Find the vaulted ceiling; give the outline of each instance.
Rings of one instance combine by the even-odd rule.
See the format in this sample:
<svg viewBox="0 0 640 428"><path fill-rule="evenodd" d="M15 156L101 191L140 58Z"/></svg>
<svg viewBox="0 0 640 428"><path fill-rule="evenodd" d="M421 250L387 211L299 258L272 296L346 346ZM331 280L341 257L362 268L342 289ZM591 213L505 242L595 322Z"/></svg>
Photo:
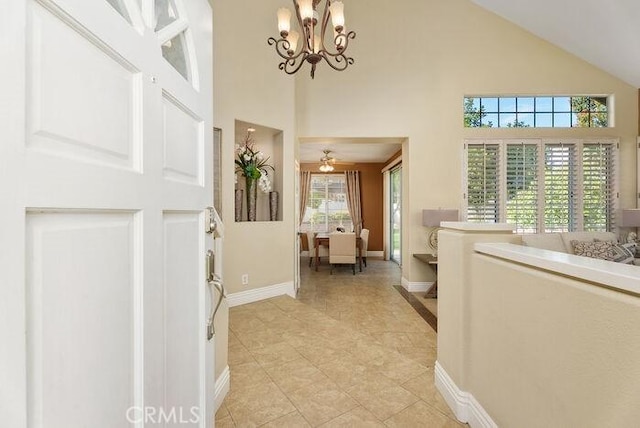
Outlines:
<svg viewBox="0 0 640 428"><path fill-rule="evenodd" d="M472 0L472 1L540 37L554 44L628 83L640 89L640 0L634 0L490 0Z"/></svg>
<svg viewBox="0 0 640 428"><path fill-rule="evenodd" d="M470 0L475 3L601 69L635 87L640 88L640 0ZM342 139L324 140L315 139L301 142L300 156L301 162L315 162L323 155L322 150L329 149L341 160L355 162L382 162L401 147L400 141L382 141L386 144L370 144L354 145L354 141Z"/></svg>

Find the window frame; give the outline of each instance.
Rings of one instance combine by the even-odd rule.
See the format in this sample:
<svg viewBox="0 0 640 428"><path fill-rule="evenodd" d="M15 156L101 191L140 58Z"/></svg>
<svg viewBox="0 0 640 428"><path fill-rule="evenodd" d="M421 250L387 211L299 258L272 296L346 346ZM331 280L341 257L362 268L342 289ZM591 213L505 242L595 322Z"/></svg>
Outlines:
<svg viewBox="0 0 640 428"><path fill-rule="evenodd" d="M616 212L619 207L620 169L619 138L593 138L573 139L551 138L524 138L522 139L464 139L463 152L462 185L463 189L462 200L462 218L466 221L475 221L468 220L469 206L469 175L469 146L498 146L497 186L498 200L495 210L499 213L495 222L507 222L507 178L506 174L507 166L506 155L508 146L518 144L537 145L537 198L536 205L537 225L535 233L543 233L567 231L602 230L595 229L589 224L585 230L584 217L584 182L585 148L595 145L610 146L610 167L614 170L608 175L607 190L610 201L606 207L608 211L606 222L607 231L616 231L618 227L616 223ZM571 172L570 180L573 180L573 193L569 192L573 202L568 209L575 212L573 218L569 218L569 223L566 228L550 230L545 223L545 193L546 185L545 162L546 148L554 146L568 146L573 148L575 165ZM518 233L532 233L527 232L517 229Z"/></svg>
<svg viewBox="0 0 640 428"><path fill-rule="evenodd" d="M463 96L463 120L464 128L493 128L497 129L512 128L609 128L613 126L613 110L611 106L613 98L609 95L582 94L584 95L467 95ZM575 110L573 100L579 98L585 98L588 110ZM598 114L606 114L606 126L594 126ZM479 110L470 113L466 111L467 100L473 100L472 105ZM537 121L542 120L542 115L549 115L550 125L538 125ZM580 126L578 117L586 114L586 126ZM467 126L467 119L480 122L477 126ZM531 125L522 126L518 125L525 122L527 116L531 116ZM557 125L561 118L568 119L568 126ZM528 104L532 103L531 109L520 109L521 104ZM503 122L503 117L509 117L513 115L513 121ZM568 99L568 110L560 106ZM543 107L543 100L547 101L551 109ZM604 105L604 112L597 109L598 104ZM525 103L520 100L531 100ZM469 114L480 116L475 118ZM488 109L482 111L483 106ZM491 126L486 125L491 122Z"/></svg>
<svg viewBox="0 0 640 428"><path fill-rule="evenodd" d="M317 226L319 225L312 222L307 222L303 221L300 226L300 230L304 232L309 231L324 233L332 232L329 229L329 212L325 211L325 221L322 229ZM343 183L345 199L343 203L347 204L346 187L346 174L342 172L326 173L315 173L311 172L311 182L313 183L314 178L321 177L325 179L332 177L339 178ZM353 227L353 222L347 206L346 211L349 219L344 226L350 231ZM309 191L309 197L306 208L307 214L311 208L312 195L313 191L313 186ZM324 200L331 200L327 197L329 196L328 182L325 182L325 195ZM305 212L305 218L307 215Z"/></svg>

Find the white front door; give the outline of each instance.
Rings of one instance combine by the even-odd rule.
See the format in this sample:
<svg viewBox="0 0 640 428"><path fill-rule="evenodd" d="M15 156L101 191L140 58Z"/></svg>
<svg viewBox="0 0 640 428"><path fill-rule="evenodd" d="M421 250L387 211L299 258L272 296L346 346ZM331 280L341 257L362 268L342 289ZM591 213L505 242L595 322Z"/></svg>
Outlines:
<svg viewBox="0 0 640 428"><path fill-rule="evenodd" d="M0 425L8 427L41 427L210 426L213 418L213 341L207 341L206 324L210 302L205 280L205 252L213 246L211 235L205 235L205 207L211 205L212 63L211 11L207 0L15 0L3 2L0 26L0 133Z"/></svg>

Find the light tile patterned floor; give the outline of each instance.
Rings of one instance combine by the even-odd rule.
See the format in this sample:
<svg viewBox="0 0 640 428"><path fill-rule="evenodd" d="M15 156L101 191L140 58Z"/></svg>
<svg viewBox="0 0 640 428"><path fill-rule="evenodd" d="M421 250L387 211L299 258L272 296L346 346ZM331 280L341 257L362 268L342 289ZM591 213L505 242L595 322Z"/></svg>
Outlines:
<svg viewBox="0 0 640 428"><path fill-rule="evenodd" d="M400 269L394 263L371 259L362 273L352 274L350 268L335 269L332 276L326 263L318 273L301 263L302 286L297 300L284 296L232 308L230 314L229 360L231 376L231 390L216 415L216 427L386 427L448 427L465 426L457 421L435 387L433 367L436 356L436 333L392 286L400 283Z"/></svg>

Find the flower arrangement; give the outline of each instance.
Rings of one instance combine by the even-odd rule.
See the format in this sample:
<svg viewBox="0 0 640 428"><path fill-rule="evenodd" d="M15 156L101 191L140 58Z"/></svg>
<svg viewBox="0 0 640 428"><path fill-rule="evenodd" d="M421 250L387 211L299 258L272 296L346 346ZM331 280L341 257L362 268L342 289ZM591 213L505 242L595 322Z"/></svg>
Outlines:
<svg viewBox="0 0 640 428"><path fill-rule="evenodd" d="M255 148L255 144L251 137L251 133L249 131L242 145L236 145L236 149L237 159L235 160L236 168L236 173L240 172L245 179L257 180L260 188L263 192L268 193L271 189L271 181L268 174L269 169L275 171L272 165L268 165L269 156L265 158L263 153Z"/></svg>

